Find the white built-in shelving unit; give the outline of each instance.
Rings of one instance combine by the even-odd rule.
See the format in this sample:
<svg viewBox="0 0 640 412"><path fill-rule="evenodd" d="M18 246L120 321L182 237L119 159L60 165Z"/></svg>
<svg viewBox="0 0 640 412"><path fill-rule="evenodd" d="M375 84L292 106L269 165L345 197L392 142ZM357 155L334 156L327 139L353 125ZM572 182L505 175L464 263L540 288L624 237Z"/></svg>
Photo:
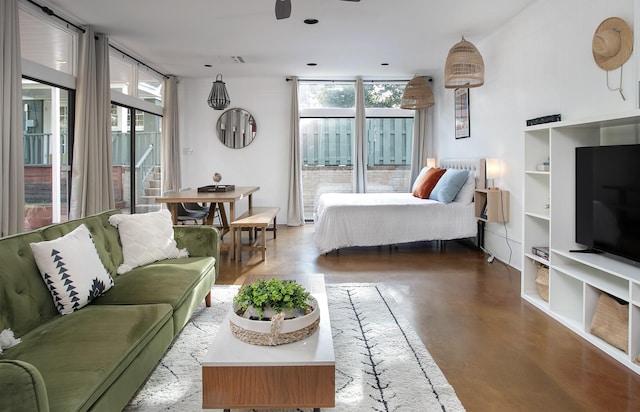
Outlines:
<svg viewBox="0 0 640 412"><path fill-rule="evenodd" d="M594 146L615 143L627 143L619 136L637 136L640 125L640 110L629 114L588 119L580 122L559 122L527 127L524 132L524 181L523 252L521 294L523 298L626 366L640 374L640 365L633 360L640 354L640 265L605 254L589 254L569 252L584 247L575 243L575 147ZM629 302L629 353L624 352L589 332L597 301L601 290ZM549 297L547 302L540 296L536 283L537 267L538 262L549 267ZM532 247L549 247L549 259L532 254ZM537 166L547 160L550 164L550 171L539 171Z"/></svg>

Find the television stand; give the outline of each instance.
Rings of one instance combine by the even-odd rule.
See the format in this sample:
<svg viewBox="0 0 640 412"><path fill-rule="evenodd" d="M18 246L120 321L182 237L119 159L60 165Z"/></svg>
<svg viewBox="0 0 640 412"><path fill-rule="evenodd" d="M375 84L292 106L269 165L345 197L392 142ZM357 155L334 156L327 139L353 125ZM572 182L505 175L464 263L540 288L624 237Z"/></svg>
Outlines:
<svg viewBox="0 0 640 412"><path fill-rule="evenodd" d="M632 129L640 125L640 115L638 110L624 114L598 115L579 121L563 121L527 127L524 131L523 145L522 226L521 296L525 300L610 356L617 362L633 371L640 376L640 362L635 361L640 351L640 263L627 262L622 258L604 253L592 253L592 245L575 242L576 229L575 196L576 181L575 154L577 147L598 146L607 141L609 135L623 126ZM603 292L627 302L630 306L622 312L629 315L626 324L628 331L628 352L621 350L604 339L589 332L599 299ZM537 282L539 263L549 267L548 301L539 292L540 286ZM534 254L532 248L539 245L547 245L550 250L549 259L544 259ZM538 170L537 166L545 159L551 159L550 171ZM579 353L574 361L581 361Z"/></svg>

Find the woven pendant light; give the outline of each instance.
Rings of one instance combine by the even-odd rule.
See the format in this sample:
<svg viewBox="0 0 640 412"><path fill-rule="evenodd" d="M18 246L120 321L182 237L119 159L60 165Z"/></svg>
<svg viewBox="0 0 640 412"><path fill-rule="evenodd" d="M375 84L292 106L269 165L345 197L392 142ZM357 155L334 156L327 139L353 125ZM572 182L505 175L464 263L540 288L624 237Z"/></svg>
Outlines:
<svg viewBox="0 0 640 412"><path fill-rule="evenodd" d="M226 108L230 105L230 99L225 84L222 80L222 75L218 74L215 82L213 82L212 88L208 98L208 102L209 106L215 110L222 110Z"/></svg>
<svg viewBox="0 0 640 412"><path fill-rule="evenodd" d="M422 109L431 107L435 104L433 92L427 77L423 76L416 76L408 82L402 95L400 107L403 109Z"/></svg>
<svg viewBox="0 0 640 412"><path fill-rule="evenodd" d="M484 83L484 64L483 59L476 47L462 37L461 41L453 46L450 50L445 65L445 77L444 88L470 88L482 86Z"/></svg>

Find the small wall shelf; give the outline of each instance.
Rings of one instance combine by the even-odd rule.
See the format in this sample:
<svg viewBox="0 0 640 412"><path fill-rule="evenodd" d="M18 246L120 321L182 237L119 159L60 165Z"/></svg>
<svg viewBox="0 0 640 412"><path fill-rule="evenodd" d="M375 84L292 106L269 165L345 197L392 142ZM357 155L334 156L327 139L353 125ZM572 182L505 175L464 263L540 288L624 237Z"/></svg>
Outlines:
<svg viewBox="0 0 640 412"><path fill-rule="evenodd" d="M509 191L494 189L475 189L475 218L484 222L509 222Z"/></svg>

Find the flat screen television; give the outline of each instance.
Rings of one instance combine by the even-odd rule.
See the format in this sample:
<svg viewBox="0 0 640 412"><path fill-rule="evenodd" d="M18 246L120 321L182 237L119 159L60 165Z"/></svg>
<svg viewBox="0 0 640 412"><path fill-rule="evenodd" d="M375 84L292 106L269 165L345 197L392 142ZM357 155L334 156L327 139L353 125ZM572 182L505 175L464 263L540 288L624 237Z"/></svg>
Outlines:
<svg viewBox="0 0 640 412"><path fill-rule="evenodd" d="M576 229L575 238L577 243L585 246L587 251L606 252L640 263L640 144L627 145L584 147L576 147L576 203Z"/></svg>

